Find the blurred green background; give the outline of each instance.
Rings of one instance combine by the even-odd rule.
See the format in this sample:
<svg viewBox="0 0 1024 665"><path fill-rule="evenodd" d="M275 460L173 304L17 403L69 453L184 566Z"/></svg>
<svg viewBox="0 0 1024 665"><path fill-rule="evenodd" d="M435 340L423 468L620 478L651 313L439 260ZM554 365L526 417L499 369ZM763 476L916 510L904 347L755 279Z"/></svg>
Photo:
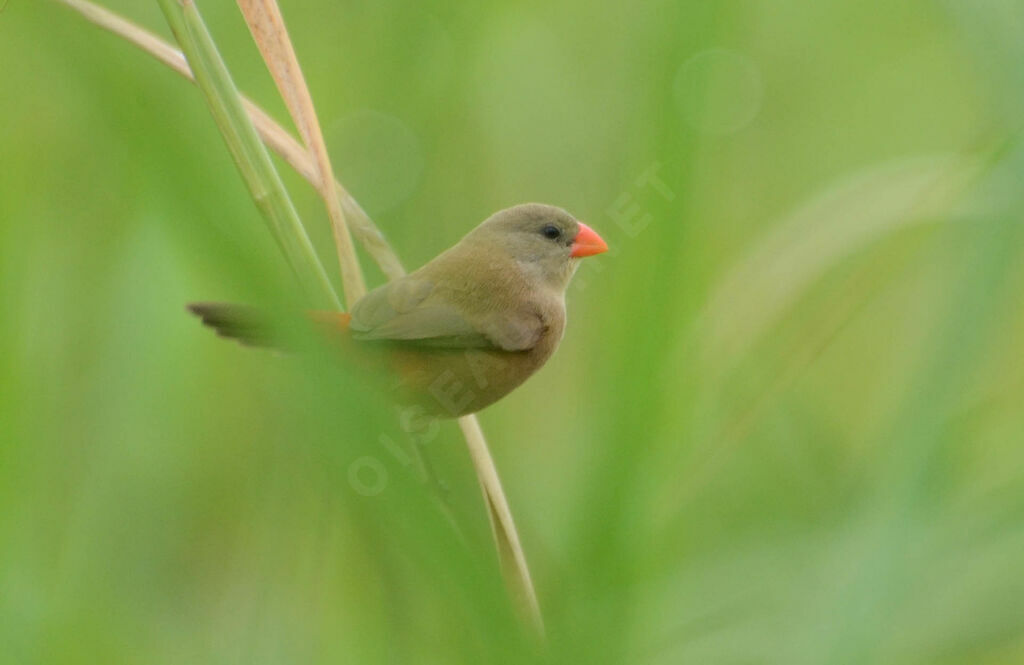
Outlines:
<svg viewBox="0 0 1024 665"><path fill-rule="evenodd" d="M292 278L255 210L196 89L145 55L53 3L9 0L0 20L0 663L1024 663L1024 188L1024 3L1017 0L610 2L282 1L340 175L412 268L428 260L497 208L532 199L564 206L602 232L614 251L586 262L569 293L569 329L559 352L539 375L481 416L524 540L548 626L549 646L539 650L518 626L501 582L478 489L457 427L447 422L428 446L464 535L458 536L419 484L414 468L381 441L409 444L393 413L330 364L259 353L217 340L183 310L192 299L261 303L294 298ZM233 2L199 4L240 86L279 118L287 117ZM332 274L337 273L326 217L313 189L282 165L287 184ZM157 4L112 0L106 5L167 36Z"/></svg>

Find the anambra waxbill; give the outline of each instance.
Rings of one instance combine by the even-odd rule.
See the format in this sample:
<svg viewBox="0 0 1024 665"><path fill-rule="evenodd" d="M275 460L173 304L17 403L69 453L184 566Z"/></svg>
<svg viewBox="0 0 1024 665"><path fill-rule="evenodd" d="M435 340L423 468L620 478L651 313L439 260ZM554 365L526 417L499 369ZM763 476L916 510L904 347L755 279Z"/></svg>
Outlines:
<svg viewBox="0 0 1024 665"><path fill-rule="evenodd" d="M352 307L351 314L318 312L309 316L336 341L343 342L346 353L361 353L378 358L387 371L396 372L399 380L398 402L418 405L428 414L452 418L481 410L520 385L549 359L563 336L566 318L565 292L581 258L605 252L608 247L598 234L560 207L531 203L508 208L492 215L452 247L412 273L370 291ZM257 310L244 306L201 302L188 307L221 335L254 345L274 346L272 322Z"/></svg>

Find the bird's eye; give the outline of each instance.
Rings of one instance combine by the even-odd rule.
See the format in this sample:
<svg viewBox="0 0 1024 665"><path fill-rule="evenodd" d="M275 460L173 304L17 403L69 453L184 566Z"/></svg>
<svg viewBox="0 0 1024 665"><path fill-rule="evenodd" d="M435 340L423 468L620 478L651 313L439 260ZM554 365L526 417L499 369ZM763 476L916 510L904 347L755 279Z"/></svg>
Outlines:
<svg viewBox="0 0 1024 665"><path fill-rule="evenodd" d="M546 238L553 240L557 239L561 236L561 231L557 227L553 225L545 225L541 230L541 234Z"/></svg>

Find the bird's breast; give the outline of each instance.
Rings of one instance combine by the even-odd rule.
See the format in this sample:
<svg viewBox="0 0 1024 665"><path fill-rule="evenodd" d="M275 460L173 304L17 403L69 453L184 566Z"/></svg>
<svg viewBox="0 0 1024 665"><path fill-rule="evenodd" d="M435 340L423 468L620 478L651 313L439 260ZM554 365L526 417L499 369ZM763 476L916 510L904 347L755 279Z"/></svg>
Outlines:
<svg viewBox="0 0 1024 665"><path fill-rule="evenodd" d="M479 411L500 399L519 386L543 366L556 349L564 331L564 309L561 316L549 313L546 319L546 326L536 345L525 351L507 351L490 348L481 349L475 348L457 349L396 346L393 350L393 364L403 379L399 391L399 403L413 406L440 417L457 417Z"/></svg>

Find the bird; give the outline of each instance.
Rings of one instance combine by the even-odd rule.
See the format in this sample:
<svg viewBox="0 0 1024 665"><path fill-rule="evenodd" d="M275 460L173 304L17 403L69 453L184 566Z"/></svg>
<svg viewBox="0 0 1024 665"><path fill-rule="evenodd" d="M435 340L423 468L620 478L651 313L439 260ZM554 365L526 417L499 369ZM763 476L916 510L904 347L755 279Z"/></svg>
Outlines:
<svg viewBox="0 0 1024 665"><path fill-rule="evenodd" d="M432 417L453 418L475 413L504 397L541 368L556 350L564 334L566 322L565 293L581 259L608 251L608 246L597 232L560 207L528 202L496 212L445 251L415 271L373 289L355 302L349 313L316 311L307 314L306 319L347 355L356 355L391 374L396 401ZM252 346L279 347L282 342L270 315L250 306L220 303L192 303L187 308L221 336Z"/></svg>

